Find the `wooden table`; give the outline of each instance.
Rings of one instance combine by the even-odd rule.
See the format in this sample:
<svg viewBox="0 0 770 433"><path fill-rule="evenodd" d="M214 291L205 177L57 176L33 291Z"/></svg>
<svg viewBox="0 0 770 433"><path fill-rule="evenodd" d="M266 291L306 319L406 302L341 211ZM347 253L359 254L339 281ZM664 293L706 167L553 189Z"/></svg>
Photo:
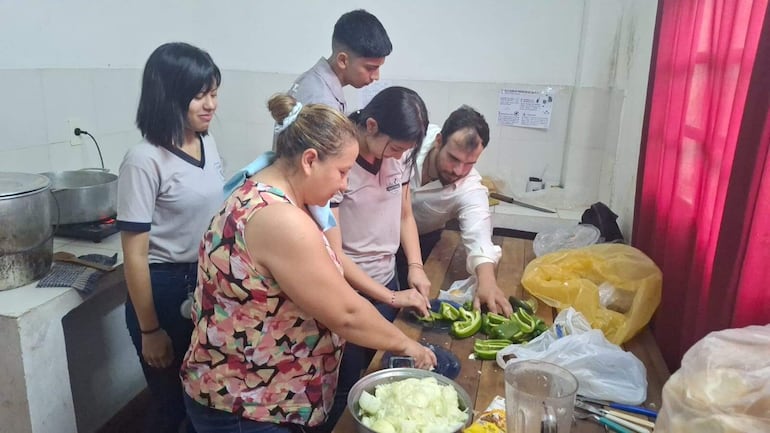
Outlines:
<svg viewBox="0 0 770 433"><path fill-rule="evenodd" d="M453 352L461 361L461 371L455 381L465 389L475 404L476 413L483 411L496 395L504 396L503 371L495 361L482 361L469 359L475 338L459 340L452 339L446 330L435 330L421 326L405 316L406 312L402 311L394 323L406 334L422 342L439 345ZM460 240L459 232L444 229L441 240L433 250L424 268L432 283L432 298L437 297L439 289L447 289L453 282L469 277L465 268L466 254ZM494 236L494 243L501 246L503 254L497 269L497 282L506 295L521 297L524 293L521 283L521 277L526 266L534 257L531 240ZM625 349L635 354L647 367L648 393L644 406L659 410L662 386L669 377L669 373L658 348L649 330L645 330L625 345ZM603 427L589 421L578 421L572 429L572 433L600 433L605 431ZM351 415L346 411L334 429L334 433L345 433L356 432ZM537 314L547 323L552 325L555 311L541 302ZM368 373L380 369L382 353L378 352L370 365Z"/></svg>

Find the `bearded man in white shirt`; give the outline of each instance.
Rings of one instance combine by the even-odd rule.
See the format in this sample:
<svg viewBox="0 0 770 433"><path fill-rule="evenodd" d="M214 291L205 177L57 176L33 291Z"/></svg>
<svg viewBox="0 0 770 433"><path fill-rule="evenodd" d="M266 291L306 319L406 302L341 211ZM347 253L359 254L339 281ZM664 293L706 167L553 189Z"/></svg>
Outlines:
<svg viewBox="0 0 770 433"><path fill-rule="evenodd" d="M473 168L489 141L489 127L483 116L471 107L464 105L448 116L442 128L429 124L425 139L420 149L410 183L413 213L420 236L420 245L424 262L440 238L441 232L449 220L458 218L462 241L468 256L466 264L468 272L476 276L477 284L473 303L476 310L485 305L489 311L510 315L512 308L505 295L496 284L495 267L501 256L500 248L492 243L492 230L487 188L481 184L481 175ZM400 250L397 256L397 268L400 279L406 279L408 263ZM401 287L407 288L404 280Z"/></svg>

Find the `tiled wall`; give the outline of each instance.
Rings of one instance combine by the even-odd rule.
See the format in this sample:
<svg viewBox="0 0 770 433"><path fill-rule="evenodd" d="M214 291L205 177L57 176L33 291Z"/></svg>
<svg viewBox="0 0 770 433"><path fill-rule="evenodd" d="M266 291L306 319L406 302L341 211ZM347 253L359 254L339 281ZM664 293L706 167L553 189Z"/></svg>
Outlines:
<svg viewBox="0 0 770 433"><path fill-rule="evenodd" d="M46 69L42 70L0 70L0 81L13 84L8 87L7 103L0 105L0 118L14 127L8 129L0 147L0 171L38 172L68 170L99 166L100 162L96 148L87 136L82 136L82 145L70 145L71 130L69 120L78 120L78 126L91 132L99 142L106 167L116 173L124 152L140 138L133 123L140 87L141 71L137 69ZM497 124L496 118L499 89L516 88L542 90L546 86L531 86L512 83L475 83L405 80L388 80L393 84L414 88L426 101L432 122L441 124L451 111L463 104L469 104L484 114L491 126L491 142L477 166L481 173L499 180L505 192L516 194L523 192L528 177L544 175L549 184L562 184L576 192L575 200L582 203L598 198L602 164L612 164L611 153L606 152L607 131L618 127L610 122L616 107L611 107L610 90L580 87L575 93L569 86L553 86L551 90L555 99L550 128L546 130L506 127ZM269 149L273 124L265 105L270 96L289 87L295 75L225 70L217 114L212 126L228 175L260 153ZM346 88L349 105L352 110L360 105L362 92ZM575 107L569 106L574 93Z"/></svg>

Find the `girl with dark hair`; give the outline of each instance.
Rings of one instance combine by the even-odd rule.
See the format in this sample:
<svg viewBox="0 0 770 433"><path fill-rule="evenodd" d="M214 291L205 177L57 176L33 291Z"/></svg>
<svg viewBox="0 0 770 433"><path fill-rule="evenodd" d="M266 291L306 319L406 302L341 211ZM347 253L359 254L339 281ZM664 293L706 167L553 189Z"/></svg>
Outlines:
<svg viewBox="0 0 770 433"><path fill-rule="evenodd" d="M428 368L436 364L435 353L408 337L384 318L346 283L339 257L335 254L310 207L324 205L335 193L346 188L350 169L358 155L357 128L341 113L320 103L304 106L288 95L275 95L267 104L276 124L276 152L268 166L238 181L203 235L199 256L200 272L194 296L193 320L195 327L181 370L188 414L199 433L239 432L244 433L276 433L309 432L325 421L333 403L344 340L414 358L417 367Z"/></svg>
<svg viewBox="0 0 770 433"><path fill-rule="evenodd" d="M390 87L381 91L362 109L348 116L356 126L359 145L357 159L349 174L348 188L334 197L330 202L340 227L326 231L330 241L344 252L341 257L347 280L366 297L373 290L371 284L384 285L391 290L392 299L396 299L401 289L417 289L425 305L429 305L430 282L423 269L417 229L412 213L409 185L414 156L423 140L428 124L426 105L415 91L402 87ZM326 428L328 432L344 410L348 392L370 362L375 352L349 343L343 357L335 405ZM395 254L400 244L403 248L409 263L407 280L409 287L400 288L395 273ZM398 303L370 298L379 312L390 321L394 320L398 310Z"/></svg>
<svg viewBox="0 0 770 433"><path fill-rule="evenodd" d="M197 275L197 253L201 237L211 218L222 202L223 175L221 162L214 140L207 132L217 106L217 94L222 75L208 53L186 43L167 43L157 48L150 56L145 66L136 123L144 139L126 153L119 172L117 223L121 232L125 277L129 294L126 304L126 323L154 401L146 422L146 432L178 432L185 415L179 369L192 333L190 302L186 302L195 287Z"/></svg>

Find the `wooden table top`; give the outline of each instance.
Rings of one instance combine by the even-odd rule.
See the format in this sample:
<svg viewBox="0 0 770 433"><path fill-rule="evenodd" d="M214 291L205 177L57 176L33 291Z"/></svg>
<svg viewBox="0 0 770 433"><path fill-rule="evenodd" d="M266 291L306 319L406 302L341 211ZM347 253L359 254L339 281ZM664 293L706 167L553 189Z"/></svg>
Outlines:
<svg viewBox="0 0 770 433"><path fill-rule="evenodd" d="M446 348L455 354L461 362L461 370L455 381L467 391L475 406L475 413L485 410L495 396L504 396L503 371L494 360L484 361L469 359L475 338L456 340L450 337L447 330L436 330L422 326L406 317L407 311L402 311L394 322L401 330L414 339ZM445 290L455 281L469 278L465 266L466 254L461 242L459 232L444 229L441 240L433 250L424 268L432 283L431 299L437 297L439 289ZM492 242L502 247L502 257L497 269L497 279L499 287L508 294L522 298L524 291L520 280L526 265L535 258L531 240L494 236ZM643 406L656 410L660 408L662 386L670 375L650 331L646 329L623 347L634 354L647 366L648 398ZM584 420L576 423L572 429L573 433L600 433L605 431L603 427L590 421ZM334 429L334 433L351 433L356 431L352 417L347 410ZM549 325L553 323L556 311L541 302L537 314ZM380 369L382 353L378 352L370 364L367 374Z"/></svg>

